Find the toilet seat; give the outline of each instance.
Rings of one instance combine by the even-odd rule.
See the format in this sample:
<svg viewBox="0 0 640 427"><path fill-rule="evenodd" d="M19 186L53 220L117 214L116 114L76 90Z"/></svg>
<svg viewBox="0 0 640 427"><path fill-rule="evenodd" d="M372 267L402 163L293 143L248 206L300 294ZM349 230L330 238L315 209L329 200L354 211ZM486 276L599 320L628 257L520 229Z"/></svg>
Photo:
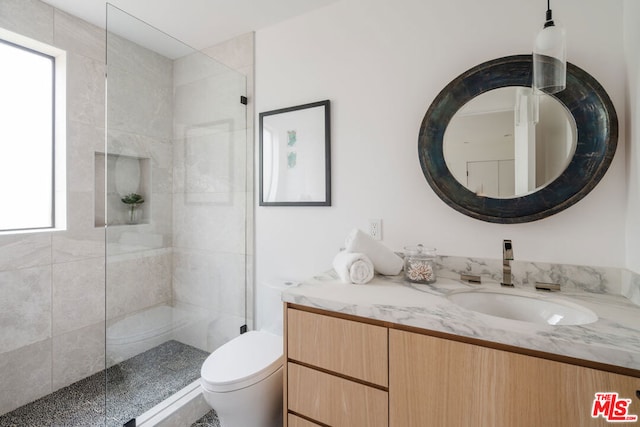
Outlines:
<svg viewBox="0 0 640 427"><path fill-rule="evenodd" d="M204 389L213 392L227 392L241 389L252 385L266 378L278 370L282 366L283 346L282 337L263 331L251 331L237 337L218 348L206 359L201 369L201 384Z"/></svg>

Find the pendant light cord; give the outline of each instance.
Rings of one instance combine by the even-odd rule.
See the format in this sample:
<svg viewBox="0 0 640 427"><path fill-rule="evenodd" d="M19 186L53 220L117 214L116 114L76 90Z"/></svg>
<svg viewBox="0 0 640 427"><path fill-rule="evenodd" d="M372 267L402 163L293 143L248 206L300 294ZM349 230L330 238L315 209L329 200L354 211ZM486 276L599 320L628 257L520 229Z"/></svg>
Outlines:
<svg viewBox="0 0 640 427"><path fill-rule="evenodd" d="M548 8L547 6L546 16L546 20L543 28L548 28L546 27L554 26L554 23L552 19L552 12L550 6L550 0L547 0Z"/></svg>

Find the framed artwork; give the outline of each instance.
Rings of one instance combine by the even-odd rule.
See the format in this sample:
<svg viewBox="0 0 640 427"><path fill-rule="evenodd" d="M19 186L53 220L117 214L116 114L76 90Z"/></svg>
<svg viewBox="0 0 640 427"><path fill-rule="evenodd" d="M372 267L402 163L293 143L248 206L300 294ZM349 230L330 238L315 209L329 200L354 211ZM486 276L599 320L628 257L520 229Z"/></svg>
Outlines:
<svg viewBox="0 0 640 427"><path fill-rule="evenodd" d="M317 102L259 113L259 206L331 206L330 127L330 100Z"/></svg>

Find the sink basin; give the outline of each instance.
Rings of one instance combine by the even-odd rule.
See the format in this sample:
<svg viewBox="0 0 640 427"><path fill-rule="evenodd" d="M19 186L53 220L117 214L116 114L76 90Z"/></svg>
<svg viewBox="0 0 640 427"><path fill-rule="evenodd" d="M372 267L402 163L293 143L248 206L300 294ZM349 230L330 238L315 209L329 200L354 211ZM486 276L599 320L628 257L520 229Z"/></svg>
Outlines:
<svg viewBox="0 0 640 427"><path fill-rule="evenodd" d="M598 318L594 312L578 304L556 298L541 295L531 292L507 289L481 289L451 292L447 298L454 303L467 309L489 315L503 318L545 325L581 325L595 322Z"/></svg>

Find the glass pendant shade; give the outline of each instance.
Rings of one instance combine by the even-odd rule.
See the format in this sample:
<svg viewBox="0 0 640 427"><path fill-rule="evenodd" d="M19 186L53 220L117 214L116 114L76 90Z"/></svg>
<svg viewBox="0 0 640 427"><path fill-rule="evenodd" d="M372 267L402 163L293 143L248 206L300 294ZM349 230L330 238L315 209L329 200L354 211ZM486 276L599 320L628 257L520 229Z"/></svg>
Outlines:
<svg viewBox="0 0 640 427"><path fill-rule="evenodd" d="M535 40L533 54L533 81L532 85L535 92L541 92L551 94L559 92L565 89L566 85L566 47L565 30L554 25L552 21L548 21L544 28L539 32Z"/></svg>

